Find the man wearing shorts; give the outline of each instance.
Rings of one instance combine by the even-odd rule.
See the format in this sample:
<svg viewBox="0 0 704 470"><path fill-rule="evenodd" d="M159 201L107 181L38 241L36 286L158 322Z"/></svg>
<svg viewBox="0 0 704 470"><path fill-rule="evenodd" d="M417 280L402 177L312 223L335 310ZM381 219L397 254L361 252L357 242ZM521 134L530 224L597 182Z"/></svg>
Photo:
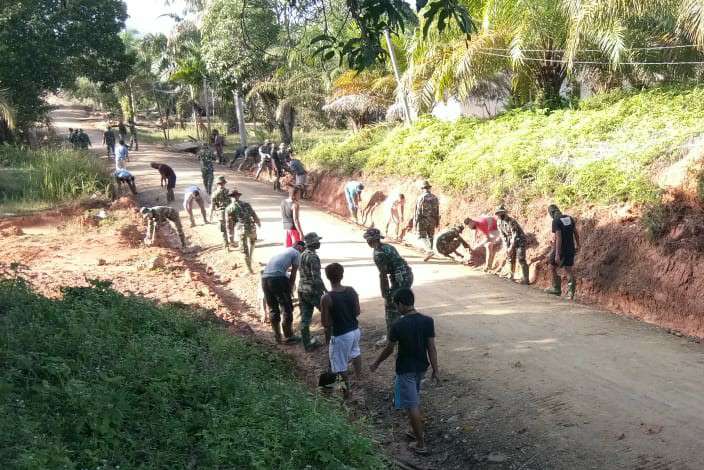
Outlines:
<svg viewBox="0 0 704 470"><path fill-rule="evenodd" d="M387 222L386 223L385 234L389 237L389 228L392 224L395 225L395 229L396 235L395 239L398 240L404 216L405 202L405 195L400 193L396 193L388 196L384 203Z"/></svg>
<svg viewBox="0 0 704 470"><path fill-rule="evenodd" d="M358 318L360 314L360 307L358 295L353 288L340 285L344 272L343 266L337 263L332 263L325 267L326 276L331 284L331 289L321 298L321 321L325 329L326 342L329 346L329 356L331 372L338 374L343 378L346 387L345 396L349 395L350 385L348 372L348 364L352 362L357 378L361 377L361 354L359 345L361 334L358 324Z"/></svg>
<svg viewBox="0 0 704 470"><path fill-rule="evenodd" d="M290 171L294 174L295 178L295 185L303 187L307 184L307 172L303 164L299 159L293 158L293 153L294 152L290 151L291 159L288 164Z"/></svg>
<svg viewBox="0 0 704 470"><path fill-rule="evenodd" d="M357 224L358 221L358 210L361 199L361 195L364 189L364 185L357 181L351 181L346 183L344 189L344 193L347 205L350 215Z"/></svg>
<svg viewBox="0 0 704 470"><path fill-rule="evenodd" d="M166 198L167 202L171 202L175 200L174 190L176 182L176 175L173 169L169 166L165 164L161 164L156 162L151 162L150 166L155 169L159 171L161 179L161 187L163 187L166 182Z"/></svg>
<svg viewBox="0 0 704 470"><path fill-rule="evenodd" d="M293 334L293 311L292 292L295 285L297 272L300 262L300 257L305 245L302 241L272 257L262 272L262 289L269 309L272 329L277 343L295 344L301 339ZM281 312L283 307L283 324ZM284 332L282 340L281 328Z"/></svg>
<svg viewBox="0 0 704 470"><path fill-rule="evenodd" d="M551 229L553 234L552 247L548 260L552 274L553 286L544 292L558 296L562 295L561 284L561 278L558 272L558 268L564 268L568 276L568 294L570 299L574 299L576 287L576 280L573 271L574 260L576 253L579 249L579 237L574 218L566 214L562 214L560 210L556 205L553 204L548 207L548 213L551 219Z"/></svg>
<svg viewBox="0 0 704 470"><path fill-rule="evenodd" d="M485 249L485 264L484 271L490 271L493 267L493 261L496 253L501 243L501 237L496 220L493 216L482 216L474 218L466 218L463 223L471 230L475 230L476 235L482 234L484 239L477 247Z"/></svg>
<svg viewBox="0 0 704 470"><path fill-rule="evenodd" d="M299 218L299 211L300 207L299 202L301 189L297 186L289 188L289 198L283 200L281 204L281 211L283 226L285 233L284 245L287 247L291 247L297 242L301 241L303 232L301 226Z"/></svg>
<svg viewBox="0 0 704 470"><path fill-rule="evenodd" d="M188 213L192 228L196 225L194 216L193 215L193 207L194 203L199 206L202 216L204 224L208 224L208 221L205 206L205 202L203 198L203 194L198 186L191 186L185 189L183 205L184 210Z"/></svg>
<svg viewBox="0 0 704 470"><path fill-rule="evenodd" d="M372 372L376 371L379 365L392 354L398 343L398 349L395 368L394 402L397 409L406 409L415 441L408 446L417 454L424 455L428 454L423 432L423 421L420 409L420 397L421 383L428 366L432 366L432 378L439 383L439 373L435 343L434 319L416 311L414 307L414 295L410 288L402 288L395 293L393 300L402 317L392 325L388 344L370 368Z"/></svg>

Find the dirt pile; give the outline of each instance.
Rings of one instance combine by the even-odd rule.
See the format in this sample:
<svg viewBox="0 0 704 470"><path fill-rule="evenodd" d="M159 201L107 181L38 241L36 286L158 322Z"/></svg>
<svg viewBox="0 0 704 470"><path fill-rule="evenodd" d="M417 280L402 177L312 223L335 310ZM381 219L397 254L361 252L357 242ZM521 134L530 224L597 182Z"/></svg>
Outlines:
<svg viewBox="0 0 704 470"><path fill-rule="evenodd" d="M643 222L644 213L628 205L608 207L563 208L564 212L577 217L582 246L576 260L576 273L578 277L577 297L579 301L596 305L692 336L704 337L704 274L697 267L701 265L704 251L704 210L694 195L670 191L663 207L655 215L660 237L654 242L647 237ZM551 240L550 223L546 210L551 201L539 200L523 208L509 204L509 209L520 221L529 236L528 260L531 266L531 279L539 289L550 286L550 274L546 262ZM340 216L348 216L343 190L345 180L334 175L322 173L310 178L314 185L313 202ZM469 216L493 213L494 207L486 201L469 200L460 196L437 193L441 206L441 227L457 224ZM365 207L370 199L400 191L406 196L405 220L412 217L415 201L421 193L416 181L373 180L366 178L361 208ZM365 224L385 230L386 218L381 204ZM472 265L481 265L482 254L476 253ZM417 245L416 238L412 235L406 239ZM474 242L469 231L464 231L470 242ZM504 255L498 255L497 262L501 262Z"/></svg>

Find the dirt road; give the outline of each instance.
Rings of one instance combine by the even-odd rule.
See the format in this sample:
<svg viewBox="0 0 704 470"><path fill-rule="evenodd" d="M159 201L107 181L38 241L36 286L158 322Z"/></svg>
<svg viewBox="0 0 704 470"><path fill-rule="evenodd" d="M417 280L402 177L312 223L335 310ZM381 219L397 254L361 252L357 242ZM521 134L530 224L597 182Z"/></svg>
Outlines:
<svg viewBox="0 0 704 470"><path fill-rule="evenodd" d="M414 270L417 309L435 317L440 366L446 380L441 387L429 387L424 399L436 414L431 441L451 440L477 453L458 468L651 469L704 469L704 451L699 444L704 433L704 346L643 323L549 297L538 291L444 261L424 263L418 251L398 247ZM354 286L361 295L363 334L374 340L383 329L383 305L379 297L377 275L370 249L362 238L362 229L310 206L304 206L301 217L304 231L317 231L323 238L320 254L323 263L340 262L346 267L345 283ZM148 166L151 160L170 164L178 174L176 205L181 206L185 186L201 184L198 164L192 156L170 153L145 144L126 166L136 177L142 203L165 203L157 172ZM281 249L282 237L279 209L282 194L273 192L271 187L217 166L216 175L226 175L230 187L237 186L264 222L254 260L261 263ZM190 241L217 258L236 260L238 255L218 249L220 238L216 224L190 228L183 213L185 230ZM390 379L394 361L388 360L381 368L380 382ZM365 363L369 363L377 351L366 350ZM427 467L444 468L443 462L436 460ZM250 286L257 280L247 278Z"/></svg>

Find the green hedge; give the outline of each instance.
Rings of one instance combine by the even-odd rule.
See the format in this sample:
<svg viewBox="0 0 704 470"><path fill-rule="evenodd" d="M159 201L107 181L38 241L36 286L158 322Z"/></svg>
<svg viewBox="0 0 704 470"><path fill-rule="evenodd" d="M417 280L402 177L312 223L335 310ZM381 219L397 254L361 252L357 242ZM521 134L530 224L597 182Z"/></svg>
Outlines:
<svg viewBox="0 0 704 470"><path fill-rule="evenodd" d="M500 200L510 197L525 201L540 197L549 197L565 204L585 202L612 203L629 200L640 204L656 199L657 189L651 180L651 167L656 161L673 159L682 155L683 143L704 131L704 88L662 88L636 93L612 92L585 100L576 107L549 112L545 110L513 110L489 120L464 118L450 124L425 116L410 127L385 125L367 128L344 139L325 139L303 155L306 163L313 167L348 174L361 171L374 176L429 177L437 187L473 196Z"/></svg>
<svg viewBox="0 0 704 470"><path fill-rule="evenodd" d="M286 468L382 468L384 464L371 440L360 435L348 422L338 406L307 391L294 377L294 365L274 352L228 333L227 329L178 306L158 306L144 299L122 296L104 283L94 282L91 288L64 288L62 300L47 299L30 291L21 281L0 280L0 460L7 469L74 468L128 469L133 468Z"/></svg>

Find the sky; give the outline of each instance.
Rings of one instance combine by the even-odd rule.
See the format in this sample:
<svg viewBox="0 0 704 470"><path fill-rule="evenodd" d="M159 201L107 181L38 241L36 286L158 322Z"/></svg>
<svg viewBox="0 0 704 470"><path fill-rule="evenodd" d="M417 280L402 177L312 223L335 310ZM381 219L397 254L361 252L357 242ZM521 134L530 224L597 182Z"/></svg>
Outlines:
<svg viewBox="0 0 704 470"><path fill-rule="evenodd" d="M184 7L184 0L179 0L173 1L171 6L165 6L164 0L125 0L127 7L129 17L126 23L127 29L133 29L143 34L154 33L166 33L170 32L174 24L173 18L165 17L159 17L161 14L174 13L182 16Z"/></svg>

